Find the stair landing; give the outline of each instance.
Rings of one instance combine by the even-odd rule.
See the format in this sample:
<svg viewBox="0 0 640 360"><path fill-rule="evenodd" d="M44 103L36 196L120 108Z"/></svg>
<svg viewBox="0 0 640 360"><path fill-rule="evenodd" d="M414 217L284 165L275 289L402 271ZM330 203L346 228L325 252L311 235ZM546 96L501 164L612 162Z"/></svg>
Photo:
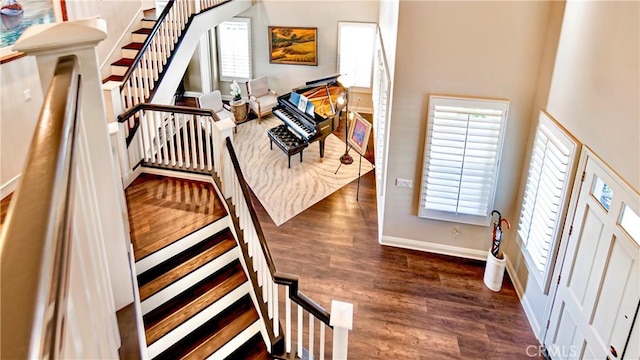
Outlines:
<svg viewBox="0 0 640 360"><path fill-rule="evenodd" d="M208 183L154 175L142 174L125 190L129 215L131 238L134 248L136 261L149 255L209 224L213 223L226 215L226 211L219 199L212 185Z"/></svg>

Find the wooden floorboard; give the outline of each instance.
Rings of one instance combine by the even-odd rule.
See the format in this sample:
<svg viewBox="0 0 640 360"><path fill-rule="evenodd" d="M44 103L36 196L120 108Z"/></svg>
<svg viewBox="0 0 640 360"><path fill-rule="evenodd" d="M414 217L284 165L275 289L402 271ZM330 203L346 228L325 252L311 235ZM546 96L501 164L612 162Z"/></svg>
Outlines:
<svg viewBox="0 0 640 360"><path fill-rule="evenodd" d="M132 242L134 247L136 261L209 224L226 215L226 210L218 198L212 185L207 183L147 174L141 174L125 191L129 215Z"/></svg>
<svg viewBox="0 0 640 360"><path fill-rule="evenodd" d="M377 242L377 215L374 171L361 177L357 202L358 183L354 181L279 227L275 225L254 195L253 200L278 271L295 274L300 277L300 290L329 310L332 299L354 303L354 327L349 336L349 359L532 359L527 353L537 352L538 343L532 332L513 286L506 274L502 290L496 294L483 285L484 262L383 246ZM373 162L373 136L364 157ZM334 133L341 139L345 138L344 120ZM354 151L354 164L347 166L357 166L358 156Z"/></svg>

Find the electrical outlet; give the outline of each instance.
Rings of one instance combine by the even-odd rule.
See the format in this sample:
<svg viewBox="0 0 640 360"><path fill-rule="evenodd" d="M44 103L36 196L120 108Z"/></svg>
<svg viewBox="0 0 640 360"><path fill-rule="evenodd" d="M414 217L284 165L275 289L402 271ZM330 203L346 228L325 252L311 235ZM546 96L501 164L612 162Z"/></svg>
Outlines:
<svg viewBox="0 0 640 360"><path fill-rule="evenodd" d="M452 230L452 238L455 239L459 239L461 235L461 232L459 228L458 227L454 227Z"/></svg>
<svg viewBox="0 0 640 360"><path fill-rule="evenodd" d="M24 101L27 102L31 100L32 99L31 90L32 89L27 89L23 91Z"/></svg>
<svg viewBox="0 0 640 360"><path fill-rule="evenodd" d="M412 188L413 184L412 185L412 180L406 179L397 178L396 181L396 185L397 187Z"/></svg>

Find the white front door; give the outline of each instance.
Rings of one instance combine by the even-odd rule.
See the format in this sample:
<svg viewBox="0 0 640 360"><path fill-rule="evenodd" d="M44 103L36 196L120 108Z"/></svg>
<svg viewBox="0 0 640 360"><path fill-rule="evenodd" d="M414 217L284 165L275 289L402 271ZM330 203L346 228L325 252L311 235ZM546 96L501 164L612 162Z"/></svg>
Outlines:
<svg viewBox="0 0 640 360"><path fill-rule="evenodd" d="M582 185L579 192L569 238L548 328L544 341L552 359L622 359L639 359L639 354L636 318L640 299L640 217L639 195L587 150L583 155L584 172Z"/></svg>

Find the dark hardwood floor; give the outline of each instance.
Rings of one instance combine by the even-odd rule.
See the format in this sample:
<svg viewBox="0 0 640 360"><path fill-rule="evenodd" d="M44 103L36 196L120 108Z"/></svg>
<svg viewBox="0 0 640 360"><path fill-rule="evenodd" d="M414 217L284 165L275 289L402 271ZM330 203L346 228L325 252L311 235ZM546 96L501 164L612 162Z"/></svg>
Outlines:
<svg viewBox="0 0 640 360"><path fill-rule="evenodd" d="M483 285L484 262L383 246L377 243L377 216L374 172L369 172L361 178L358 202L356 198L357 180L349 184L279 227L275 225L257 199L253 200L278 270L298 275L300 279L300 290L329 310L332 299L354 303L353 329L349 336L349 359L532 359L529 355L537 351L538 343L531 330L512 284L506 274L502 290L496 294ZM189 223L185 210L195 206L191 200L200 198L196 196L178 196L161 187L149 189L157 200L169 205L162 213L150 206L143 216L150 220L177 216L176 221L159 221L143 226L142 231L176 231ZM147 205L141 197L131 197L129 201L130 211L137 206ZM336 134L344 140L344 130L341 125ZM373 158L371 142L367 158ZM211 211L217 211L218 207L214 205ZM162 200L163 196L173 197Z"/></svg>

